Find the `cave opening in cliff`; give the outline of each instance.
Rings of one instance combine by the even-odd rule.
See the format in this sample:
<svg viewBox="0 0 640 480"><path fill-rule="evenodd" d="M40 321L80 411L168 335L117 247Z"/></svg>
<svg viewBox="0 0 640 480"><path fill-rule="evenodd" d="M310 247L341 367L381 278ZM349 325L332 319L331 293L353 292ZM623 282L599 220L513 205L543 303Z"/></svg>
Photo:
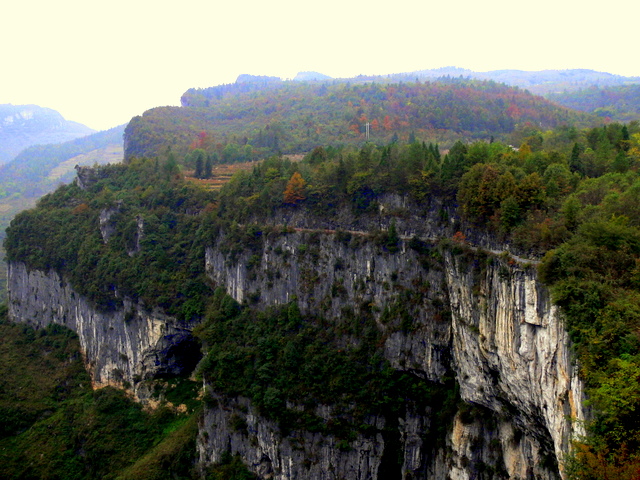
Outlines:
<svg viewBox="0 0 640 480"><path fill-rule="evenodd" d="M169 346L163 353L163 363L162 367L155 376L157 378L164 378L180 376L187 377L191 375L202 358L201 344L196 338L191 335L187 335L178 339L172 339Z"/></svg>

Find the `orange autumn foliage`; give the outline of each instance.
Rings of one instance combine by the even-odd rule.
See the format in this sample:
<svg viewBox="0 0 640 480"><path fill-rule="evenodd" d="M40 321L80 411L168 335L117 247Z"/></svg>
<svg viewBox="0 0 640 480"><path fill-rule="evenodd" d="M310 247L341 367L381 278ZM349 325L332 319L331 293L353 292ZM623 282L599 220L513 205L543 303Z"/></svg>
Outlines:
<svg viewBox="0 0 640 480"><path fill-rule="evenodd" d="M291 204L296 204L306 198L305 194L305 190L306 182L298 172L294 172L287 184L283 194L284 199L284 203Z"/></svg>

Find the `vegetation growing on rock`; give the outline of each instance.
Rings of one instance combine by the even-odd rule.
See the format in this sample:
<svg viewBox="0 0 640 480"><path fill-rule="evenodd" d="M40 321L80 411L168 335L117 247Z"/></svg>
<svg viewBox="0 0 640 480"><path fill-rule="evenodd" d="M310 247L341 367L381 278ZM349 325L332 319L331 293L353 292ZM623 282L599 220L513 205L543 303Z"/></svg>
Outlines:
<svg viewBox="0 0 640 480"><path fill-rule="evenodd" d="M287 227L273 224L280 212L301 212L327 219L346 209L353 216L381 217L380 200L383 195L398 194L415 210L386 212L387 218L398 219L382 232L369 232L389 256L399 252L401 220L429 207L429 199L440 196L450 205L440 215L458 227L457 243L466 244L465 232L481 231L508 243L523 254L541 257L540 274L564 313L595 413L588 437L576 450L571 473L597 461L623 478L628 467L639 463L640 430L635 413L640 404L640 392L628 378L636 378L640 367L639 315L640 213L638 206L640 139L638 124L613 124L581 131L567 126L544 132L526 124L513 133L518 149L501 142L457 142L446 152L431 142L365 144L359 148L327 146L313 149L301 163L277 156L256 164L252 172L240 172L217 194L201 190L181 177L175 151L148 159L134 159L127 166L107 167L84 189L71 184L42 199L36 209L18 215L8 231L6 246L9 260L24 262L31 268L61 271L79 293L93 300L100 308L117 308L124 295L185 319L203 318L198 334L210 352L200 369L211 385L227 394L248 394L265 415L278 420L283 427L327 428L311 415L293 415L284 406L288 400L340 399L354 422L361 415L383 410L394 412L406 399L432 398L444 407L452 401L452 390L427 392L430 386L407 375L391 372L376 350L378 330L365 316L359 326L359 344L340 351L334 332L324 326L322 318L298 316L295 305L258 313L215 291L204 273L204 248L223 230L235 241L227 244L229 256L255 247L260 236ZM409 245L421 249L418 237ZM351 426L338 434L349 436Z"/></svg>

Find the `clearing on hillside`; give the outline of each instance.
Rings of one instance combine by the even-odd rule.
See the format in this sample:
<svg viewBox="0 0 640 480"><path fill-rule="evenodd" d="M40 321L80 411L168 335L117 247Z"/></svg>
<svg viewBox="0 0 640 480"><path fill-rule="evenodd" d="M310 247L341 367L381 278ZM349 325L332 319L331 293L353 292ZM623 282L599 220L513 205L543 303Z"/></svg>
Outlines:
<svg viewBox="0 0 640 480"><path fill-rule="evenodd" d="M228 182L236 171L249 171L260 162L252 161L254 162L245 162L230 164L215 165L212 169L212 177L208 179L200 179L193 176L195 172L192 170L185 170L184 173L187 180L200 185L209 190L219 191L224 184ZM305 155L287 155L286 157L295 162L300 161Z"/></svg>

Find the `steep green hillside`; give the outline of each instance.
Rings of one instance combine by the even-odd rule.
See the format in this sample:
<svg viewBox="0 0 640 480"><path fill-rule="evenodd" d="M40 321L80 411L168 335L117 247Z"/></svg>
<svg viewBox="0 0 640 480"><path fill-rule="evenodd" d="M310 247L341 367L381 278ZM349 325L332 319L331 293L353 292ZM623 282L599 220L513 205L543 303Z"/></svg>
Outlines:
<svg viewBox="0 0 640 480"><path fill-rule="evenodd" d="M0 371L2 379L0 393L0 477L7 479L30 478L47 479L168 478L192 478L195 432L195 414L178 414L165 407L151 414L145 412L122 392L109 388L92 391L91 380L84 369L75 334L61 327L54 326L36 332L30 327L14 325L7 322L5 309L0 320ZM154 455L161 448L173 454L156 454L149 467L156 469L162 464L162 473L154 475L147 471L144 476L121 475L127 467L131 468L137 460Z"/></svg>
<svg viewBox="0 0 640 480"><path fill-rule="evenodd" d="M33 105L20 105L2 104L0 108L0 164L8 162L24 149L34 145L40 145L60 143L91 134L95 131L78 123L66 120L57 111Z"/></svg>
<svg viewBox="0 0 640 480"><path fill-rule="evenodd" d="M3 479L126 480L192 480L204 478L195 469L195 441L199 411L197 396L198 385L185 379L175 379L157 384L156 393L161 406L152 412L146 411L122 392L111 388L92 390L90 378L84 369L76 334L56 325L37 332L30 327L8 323L5 309L0 310L0 474ZM235 479L250 480L254 479L237 459L229 458L205 472L207 480ZM182 408L180 414L172 405L187 404L186 413Z"/></svg>
<svg viewBox="0 0 640 480"><path fill-rule="evenodd" d="M18 212L34 206L38 198L52 191L61 184L71 182L75 176L75 166L98 165L121 162L123 157L122 137L125 125L59 144L33 146L24 150L11 161L0 167L0 238L4 238L5 230L11 220ZM6 300L6 266L3 261L0 265L0 300ZM0 256L4 257L4 251L0 248Z"/></svg>
<svg viewBox="0 0 640 480"><path fill-rule="evenodd" d="M413 136L448 146L461 137L474 138L505 137L519 125L530 123L545 130L563 124L586 124L595 120L590 116L565 109L524 91L491 82L452 79L436 82L384 84L361 80L325 82L240 81L234 84L188 91L182 97L183 107L167 107L153 109L131 121L125 133L125 158L164 155L169 148L179 157L184 157L190 148L201 148L215 157L215 162L224 163L262 158L267 154L307 152L320 145L362 144L367 138L367 124L370 140L377 143L388 143L396 139L410 140Z"/></svg>

